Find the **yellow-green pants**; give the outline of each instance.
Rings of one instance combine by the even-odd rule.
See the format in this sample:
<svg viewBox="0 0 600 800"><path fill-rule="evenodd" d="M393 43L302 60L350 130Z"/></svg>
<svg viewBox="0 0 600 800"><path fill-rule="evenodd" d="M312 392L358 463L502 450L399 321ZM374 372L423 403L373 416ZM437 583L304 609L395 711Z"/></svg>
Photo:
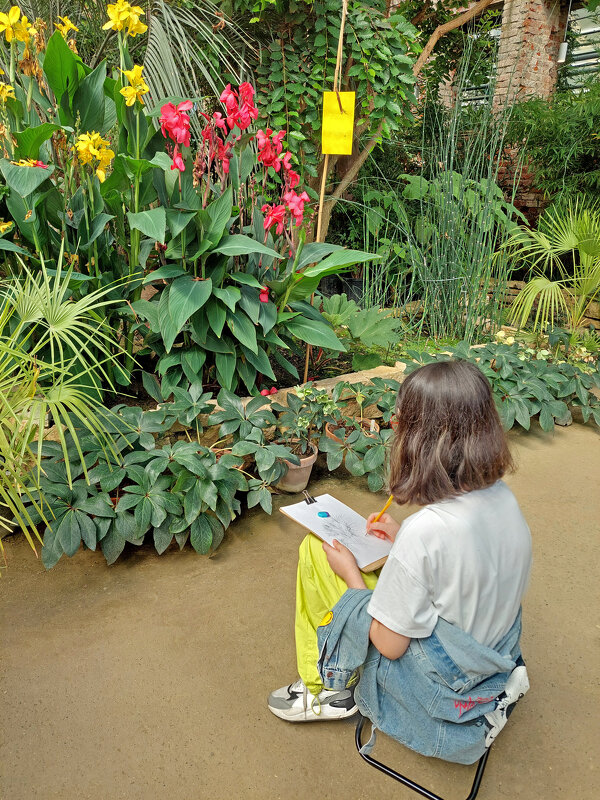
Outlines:
<svg viewBox="0 0 600 800"><path fill-rule="evenodd" d="M318 656L317 629L328 611L332 609L348 588L345 582L335 574L329 565L320 539L310 533L300 545L297 578L295 624L295 635L298 673L311 693L317 694L324 688L317 668ZM367 587L372 590L377 582L378 572L361 573Z"/></svg>

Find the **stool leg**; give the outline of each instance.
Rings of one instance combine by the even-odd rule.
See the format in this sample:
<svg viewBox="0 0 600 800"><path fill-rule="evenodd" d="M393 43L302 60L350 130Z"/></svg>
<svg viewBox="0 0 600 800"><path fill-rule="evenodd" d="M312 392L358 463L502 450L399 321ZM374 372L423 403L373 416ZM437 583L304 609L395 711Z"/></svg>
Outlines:
<svg viewBox="0 0 600 800"><path fill-rule="evenodd" d="M406 786L418 794L430 800L445 800L439 795L438 795L394 770L390 767L380 762L368 755L361 752L362 742L362 732L366 719L364 716L360 715L355 732L355 743L361 757L372 766ZM469 794L466 800L475 800L479 790L491 748L488 748L479 761L472 786Z"/></svg>

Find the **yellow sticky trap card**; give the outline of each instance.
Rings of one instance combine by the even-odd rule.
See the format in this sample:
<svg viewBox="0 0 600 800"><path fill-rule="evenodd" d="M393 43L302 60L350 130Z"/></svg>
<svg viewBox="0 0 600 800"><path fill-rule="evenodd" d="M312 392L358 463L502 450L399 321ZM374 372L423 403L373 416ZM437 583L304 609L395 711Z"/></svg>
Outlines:
<svg viewBox="0 0 600 800"><path fill-rule="evenodd" d="M353 142L355 92L323 92L322 144L322 154L348 155L352 154Z"/></svg>

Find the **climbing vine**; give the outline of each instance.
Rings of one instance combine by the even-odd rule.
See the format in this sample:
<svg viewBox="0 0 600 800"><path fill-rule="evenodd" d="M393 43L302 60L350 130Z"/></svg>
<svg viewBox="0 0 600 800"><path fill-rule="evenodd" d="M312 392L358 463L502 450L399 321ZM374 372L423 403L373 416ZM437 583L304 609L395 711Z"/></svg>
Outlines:
<svg viewBox="0 0 600 800"><path fill-rule="evenodd" d="M260 110L273 128L286 128L299 156L299 168L314 193L319 181L322 91L332 89L339 37L341 10L341 0L316 0L311 4L287 2L283 8L265 7L259 26L268 38L255 67L259 92ZM350 2L345 30L342 90L357 92L355 150L344 165L346 172L367 145L370 149L378 142L389 137L411 118L411 109L416 102L412 67L418 51L417 30L403 17L397 14L386 17L386 3L378 0L369 5L362 2ZM335 167L337 159L330 159L331 169ZM338 162L338 178L343 173Z"/></svg>

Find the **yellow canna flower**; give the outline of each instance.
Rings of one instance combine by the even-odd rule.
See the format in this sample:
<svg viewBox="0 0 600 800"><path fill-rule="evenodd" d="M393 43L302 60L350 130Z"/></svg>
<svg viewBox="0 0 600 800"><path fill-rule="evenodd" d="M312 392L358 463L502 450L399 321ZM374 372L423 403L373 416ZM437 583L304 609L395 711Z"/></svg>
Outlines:
<svg viewBox="0 0 600 800"><path fill-rule="evenodd" d="M0 83L0 102L4 104L9 99L16 99L15 96L14 89L11 85L4 83Z"/></svg>
<svg viewBox="0 0 600 800"><path fill-rule="evenodd" d="M11 42L14 38L18 38L16 34L21 16L21 12L18 6L12 6L8 13L0 13L0 33L4 33L7 42Z"/></svg>
<svg viewBox="0 0 600 800"><path fill-rule="evenodd" d="M146 94L149 90L148 86L145 82L142 76L143 66L135 65L131 70L124 70L123 73L128 79L130 86L122 88L120 92L126 99L126 106L133 106L137 98L143 105L142 95Z"/></svg>
<svg viewBox="0 0 600 800"><path fill-rule="evenodd" d="M148 28L147 24L142 23L139 18L141 14L144 14L143 10L137 6L131 7L131 12L128 21L127 35L133 38L138 34L142 34L146 32Z"/></svg>
<svg viewBox="0 0 600 800"><path fill-rule="evenodd" d="M11 221L7 222L0 222L0 235L2 235L12 228L13 222Z"/></svg>
<svg viewBox="0 0 600 800"><path fill-rule="evenodd" d="M54 27L59 30L64 39L67 40L67 35L71 30L77 32L79 29L70 21L68 17L64 16L57 17L61 20L62 24L55 23Z"/></svg>
<svg viewBox="0 0 600 800"><path fill-rule="evenodd" d="M0 13L0 34L4 32L7 43L15 40L27 43L31 37L35 32L35 28L30 24L26 15L21 15L21 9L17 6L12 6L8 13Z"/></svg>
<svg viewBox="0 0 600 800"><path fill-rule="evenodd" d="M116 154L109 148L110 142L102 138L99 133L93 131L79 136L75 145L80 162L85 165L89 164L96 167L96 173L100 181L103 182L106 176L106 169ZM94 166L94 160L98 162Z"/></svg>
<svg viewBox="0 0 600 800"><path fill-rule="evenodd" d="M109 17L109 21L102 26L104 30L113 29L111 30L122 31L126 29L126 35L134 37L147 31L147 26L140 21L140 16L145 13L141 7L137 6L132 6L125 0L117 0L117 3L107 5L107 13Z"/></svg>

